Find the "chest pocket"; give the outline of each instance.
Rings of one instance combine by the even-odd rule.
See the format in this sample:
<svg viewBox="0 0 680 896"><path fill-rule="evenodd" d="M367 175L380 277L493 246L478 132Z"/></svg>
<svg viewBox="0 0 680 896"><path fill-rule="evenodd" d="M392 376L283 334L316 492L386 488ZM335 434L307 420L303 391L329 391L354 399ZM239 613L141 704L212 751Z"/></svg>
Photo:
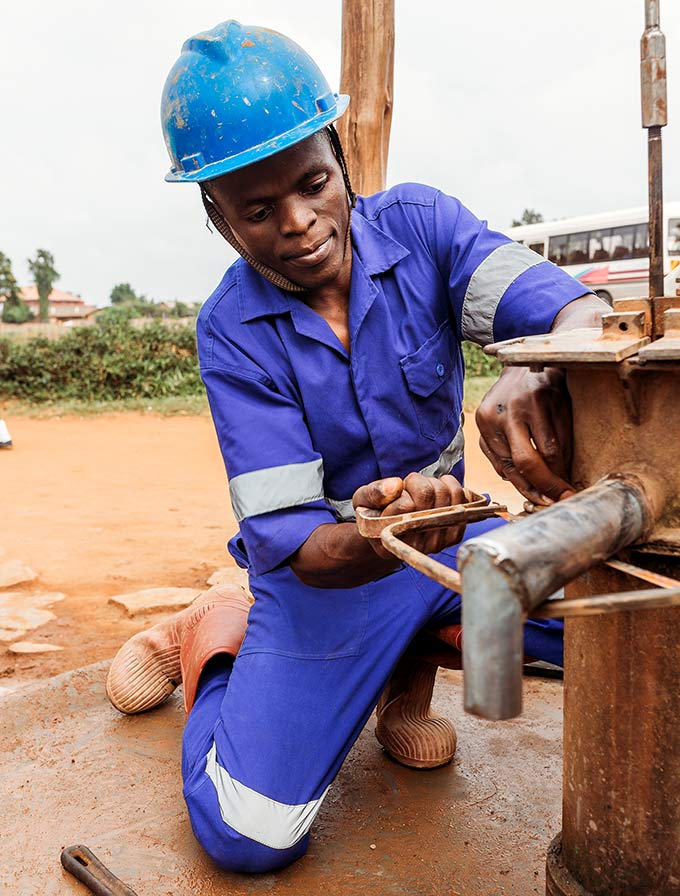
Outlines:
<svg viewBox="0 0 680 896"><path fill-rule="evenodd" d="M460 398L459 394L460 384L456 372L458 355L450 323L446 320L434 334L415 351L401 358L399 363L404 375L421 433L425 437L433 439L443 430L452 417L459 413Z"/></svg>

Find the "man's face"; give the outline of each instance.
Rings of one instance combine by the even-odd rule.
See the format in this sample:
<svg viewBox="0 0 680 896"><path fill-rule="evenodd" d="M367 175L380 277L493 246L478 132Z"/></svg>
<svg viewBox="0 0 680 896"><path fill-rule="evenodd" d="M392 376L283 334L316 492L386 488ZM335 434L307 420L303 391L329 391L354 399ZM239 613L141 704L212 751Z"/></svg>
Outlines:
<svg viewBox="0 0 680 896"><path fill-rule="evenodd" d="M206 186L209 194L241 242L255 259L273 269L295 283L311 290L330 285L338 277L345 259L345 240L349 218L349 205L341 171L326 134L322 131L286 150L262 161L209 182Z"/></svg>

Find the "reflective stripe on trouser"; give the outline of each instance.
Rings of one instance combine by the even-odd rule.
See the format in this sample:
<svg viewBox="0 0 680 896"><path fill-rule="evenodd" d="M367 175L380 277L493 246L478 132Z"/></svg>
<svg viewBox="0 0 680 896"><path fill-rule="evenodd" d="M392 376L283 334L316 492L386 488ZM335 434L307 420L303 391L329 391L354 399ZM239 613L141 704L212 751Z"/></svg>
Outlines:
<svg viewBox="0 0 680 896"><path fill-rule="evenodd" d="M185 796L194 832L205 849L221 867L243 871L267 871L287 865L305 853L310 829L328 788L371 713L395 665L415 634L428 622L453 623L460 621L460 598L407 566L380 580L352 589L316 589L304 585L285 567L251 581L257 593L243 646L230 672L227 666L203 678L185 730L183 757ZM551 621L527 623L525 639L526 652L537 658L561 664L561 624ZM498 524L499 520L468 525L468 538ZM449 565L455 565L455 546L438 556Z"/></svg>

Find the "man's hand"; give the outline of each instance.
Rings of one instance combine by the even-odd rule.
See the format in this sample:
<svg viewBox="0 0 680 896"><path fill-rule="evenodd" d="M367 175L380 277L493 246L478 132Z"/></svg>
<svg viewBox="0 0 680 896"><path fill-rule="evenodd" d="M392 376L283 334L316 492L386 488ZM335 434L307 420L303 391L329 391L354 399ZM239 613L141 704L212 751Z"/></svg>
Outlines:
<svg viewBox="0 0 680 896"><path fill-rule="evenodd" d="M504 370L498 381L485 396L476 413L476 420L480 433L480 447L500 476L510 481L522 495L535 504L551 503L573 494L574 490L566 478L570 463L572 431L571 407L562 371L550 368L540 373L532 373L526 368L509 368Z"/></svg>
<svg viewBox="0 0 680 896"><path fill-rule="evenodd" d="M381 516L388 516L464 503L466 499L461 485L453 476L445 475L440 478L428 477L418 473L410 473L404 480L394 477L375 481L359 488L353 496L353 504L355 508L362 506L381 511ZM464 524L452 527L432 530L405 536L404 541L423 553L430 554L439 552L448 546L457 543L462 539L465 529ZM369 543L378 556L387 560L393 556L385 550L379 539L368 539Z"/></svg>
<svg viewBox="0 0 680 896"><path fill-rule="evenodd" d="M546 504L568 497L575 492L567 479L571 461L572 439L571 403L566 387L564 371L549 367L540 373L533 373L526 368L507 367L482 401L476 413L476 420L480 433L480 446L498 474L509 481L533 504ZM586 295L567 304L555 318L551 332L598 326L603 312L611 310L605 302L593 295Z"/></svg>

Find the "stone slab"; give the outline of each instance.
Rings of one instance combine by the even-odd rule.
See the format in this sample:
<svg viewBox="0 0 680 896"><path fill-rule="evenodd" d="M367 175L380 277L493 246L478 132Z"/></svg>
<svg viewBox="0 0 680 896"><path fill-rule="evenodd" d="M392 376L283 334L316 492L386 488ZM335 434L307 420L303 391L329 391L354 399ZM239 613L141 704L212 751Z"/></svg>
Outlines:
<svg viewBox="0 0 680 896"><path fill-rule="evenodd" d="M35 654L60 651L64 649L62 646L46 642L22 641L16 641L9 645L9 651L16 654Z"/></svg>
<svg viewBox="0 0 680 896"><path fill-rule="evenodd" d="M31 593L20 591L0 593L0 642L12 641L20 637L28 631L35 629L57 618L55 614L46 608L64 599L65 595L59 592L45 592Z"/></svg>
<svg viewBox="0 0 680 896"><path fill-rule="evenodd" d="M459 737L458 753L451 767L421 772L405 769L386 757L373 736L374 719L362 734L329 793L312 832L309 853L301 862L277 874L249 876L221 872L205 857L192 836L181 793L179 766L184 715L178 694L158 710L140 716L122 717L105 700L106 663L87 667L2 698L0 802L6 808L0 892L18 896L64 896L84 889L63 871L58 857L63 846L85 843L140 896L195 894L199 896L238 896L275 892L281 896L322 893L326 896L533 896L545 893L544 868L547 846L560 827L561 749L561 683L552 681L526 680L524 717L505 723L484 722L462 713L462 673L440 672L434 706L455 721Z"/></svg>
<svg viewBox="0 0 680 896"><path fill-rule="evenodd" d="M188 588L163 587L142 590L135 592L113 596L109 598L109 603L122 609L131 617L148 613L165 612L176 612L190 605L201 592L200 590Z"/></svg>
<svg viewBox="0 0 680 896"><path fill-rule="evenodd" d="M55 614L48 610L43 609L29 608L21 609L0 609L0 640L5 642L14 640L29 631L37 628L57 618Z"/></svg>
<svg viewBox="0 0 680 896"><path fill-rule="evenodd" d="M0 611L8 609L48 608L65 599L65 594L60 592L46 592L4 591L0 593Z"/></svg>
<svg viewBox="0 0 680 896"><path fill-rule="evenodd" d="M32 569L17 559L12 559L0 562L0 588L5 588L35 580L38 576Z"/></svg>

